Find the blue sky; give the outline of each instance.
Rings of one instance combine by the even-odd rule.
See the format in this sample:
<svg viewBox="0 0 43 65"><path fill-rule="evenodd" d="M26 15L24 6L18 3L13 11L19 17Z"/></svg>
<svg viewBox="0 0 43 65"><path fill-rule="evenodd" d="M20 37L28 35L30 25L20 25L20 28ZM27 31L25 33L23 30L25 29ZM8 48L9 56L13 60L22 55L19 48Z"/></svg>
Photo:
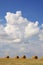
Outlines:
<svg viewBox="0 0 43 65"><path fill-rule="evenodd" d="M40 24L43 22L43 0L15 0L17 1L13 0L3 0L5 1L1 0L0 1L0 18L2 18L3 19L6 13L7 12L11 11L9 12L15 12L19 10L21 10L23 14L23 16L27 18L32 21L34 21L38 20ZM3 23L3 22L2 21L2 23Z"/></svg>
<svg viewBox="0 0 43 65"><path fill-rule="evenodd" d="M12 57L16 56L17 55L22 56L23 55L27 55L25 56L30 57L34 55L38 55L39 57L42 56L43 56L43 0L0 0L0 57L4 57L8 55Z"/></svg>

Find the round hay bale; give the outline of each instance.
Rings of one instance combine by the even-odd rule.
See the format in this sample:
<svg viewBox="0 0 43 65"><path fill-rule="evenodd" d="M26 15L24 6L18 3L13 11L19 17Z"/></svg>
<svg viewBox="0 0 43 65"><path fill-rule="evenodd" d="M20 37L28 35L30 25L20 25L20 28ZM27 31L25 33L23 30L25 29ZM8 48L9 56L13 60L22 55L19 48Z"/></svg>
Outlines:
<svg viewBox="0 0 43 65"><path fill-rule="evenodd" d="M32 59L38 59L38 56L33 56Z"/></svg>
<svg viewBox="0 0 43 65"><path fill-rule="evenodd" d="M25 54L22 58L26 59L24 58L26 58Z"/></svg>
<svg viewBox="0 0 43 65"><path fill-rule="evenodd" d="M5 57L8 58L9 58L9 56Z"/></svg>
<svg viewBox="0 0 43 65"><path fill-rule="evenodd" d="M17 59L19 59L19 56L16 56Z"/></svg>

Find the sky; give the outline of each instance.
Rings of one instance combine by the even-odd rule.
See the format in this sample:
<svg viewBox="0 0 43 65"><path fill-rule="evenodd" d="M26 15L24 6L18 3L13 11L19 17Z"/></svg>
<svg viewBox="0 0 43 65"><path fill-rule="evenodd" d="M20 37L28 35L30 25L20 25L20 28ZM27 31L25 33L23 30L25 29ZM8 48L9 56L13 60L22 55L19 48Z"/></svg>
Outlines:
<svg viewBox="0 0 43 65"><path fill-rule="evenodd" d="M31 56L36 55L40 57L41 56L43 56L43 0L0 0L0 57L6 57L8 55L11 57L13 57L17 55L21 56L26 55L28 57L33 57Z"/></svg>

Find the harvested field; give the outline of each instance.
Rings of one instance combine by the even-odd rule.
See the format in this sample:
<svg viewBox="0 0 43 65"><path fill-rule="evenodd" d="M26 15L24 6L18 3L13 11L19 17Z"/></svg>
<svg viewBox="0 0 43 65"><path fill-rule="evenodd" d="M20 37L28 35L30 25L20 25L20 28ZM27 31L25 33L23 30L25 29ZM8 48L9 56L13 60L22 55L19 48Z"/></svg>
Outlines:
<svg viewBox="0 0 43 65"><path fill-rule="evenodd" d="M33 59L21 59L9 58L10 59L6 58L2 58L4 59L0 58L0 65L43 65L43 60L35 59L37 60Z"/></svg>

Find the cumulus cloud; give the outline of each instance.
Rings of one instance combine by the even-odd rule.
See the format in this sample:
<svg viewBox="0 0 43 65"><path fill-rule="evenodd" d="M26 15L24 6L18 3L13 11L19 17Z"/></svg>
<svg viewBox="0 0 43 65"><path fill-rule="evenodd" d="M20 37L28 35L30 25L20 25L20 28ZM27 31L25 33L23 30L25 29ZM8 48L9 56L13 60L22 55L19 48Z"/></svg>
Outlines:
<svg viewBox="0 0 43 65"><path fill-rule="evenodd" d="M43 41L43 30L41 30L39 35L39 39Z"/></svg>
<svg viewBox="0 0 43 65"><path fill-rule="evenodd" d="M38 22L34 22L36 23L29 22L25 29L25 33L26 37L27 37L38 34L39 32Z"/></svg>
<svg viewBox="0 0 43 65"><path fill-rule="evenodd" d="M9 35L14 37L15 38L13 39L18 38L16 39L21 38L23 39L25 36L28 37L38 33L39 32L38 21L37 21L34 23L29 21L25 18L23 17L21 11L17 11L16 14L8 12L5 17L5 18L7 22L7 24L5 28L6 33L9 34Z"/></svg>
<svg viewBox="0 0 43 65"><path fill-rule="evenodd" d="M16 13L7 12L5 16L5 20L6 20L6 25L4 26L0 24L0 49L2 49L0 50L1 53L4 53L4 55L7 55L8 54L12 56L17 54L21 55L21 54L25 54L28 55L28 52L29 54L39 54L41 49L43 49L42 44L43 44L43 23L41 24L41 27L39 26L39 22L37 21L35 22L29 21L27 18L25 18L22 16L22 12L21 11L16 11ZM1 50L3 50L2 52ZM4 49L4 48L6 48ZM41 52L43 54L42 52ZM1 54L0 55L1 56ZM18 43L18 44L17 44ZM5 50L6 49L6 50ZM38 49L38 50L37 49ZM15 51L16 51L16 52ZM15 52L15 53L14 53Z"/></svg>
<svg viewBox="0 0 43 65"><path fill-rule="evenodd" d="M20 24L28 21L27 20L27 19L23 17L22 18L22 14L21 11L17 11L14 15L14 13L7 12L5 18L8 24L14 25L15 24Z"/></svg>

